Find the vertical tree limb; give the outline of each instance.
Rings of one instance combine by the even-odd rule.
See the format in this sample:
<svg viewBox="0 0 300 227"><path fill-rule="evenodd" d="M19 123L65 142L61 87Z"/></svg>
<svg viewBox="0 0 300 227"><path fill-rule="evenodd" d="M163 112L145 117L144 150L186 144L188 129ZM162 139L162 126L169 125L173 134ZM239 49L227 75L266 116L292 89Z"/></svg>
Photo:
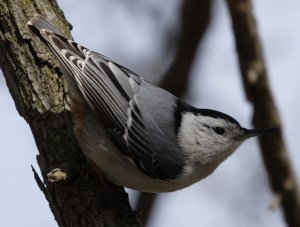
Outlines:
<svg viewBox="0 0 300 227"><path fill-rule="evenodd" d="M39 152L37 159L45 182L38 181L39 186L43 191L56 220L59 226L136 226L140 226L139 220L135 212L131 210L126 193L123 188L114 185L95 174L87 163L78 146L72 130L72 122L67 101L67 91L62 75L56 63L46 49L29 34L25 27L27 21L36 13L42 14L54 22L61 31L70 37L69 26L56 2L52 0L1 0L0 5L0 66L3 71L9 89L19 113L29 124L35 139Z"/></svg>
<svg viewBox="0 0 300 227"><path fill-rule="evenodd" d="M203 36L210 21L211 6L213 1L211 0L184 0L182 4L181 16L180 35L178 45L176 52L175 57L170 67L164 76L162 80L160 86L177 96L181 97L185 94L187 89L190 76L190 72L200 41Z"/></svg>
<svg viewBox="0 0 300 227"><path fill-rule="evenodd" d="M253 123L255 127L264 127L275 126L280 129L282 128L278 111L273 99L271 91L268 82L267 73L263 57L261 45L257 31L254 17L252 11L252 5L250 0L227 0L227 4L231 15L233 28L235 37L239 60L245 91L248 99L253 105L254 112ZM267 136L259 138L261 152L274 194L280 198L281 204L286 222L291 227L300 227L300 198L297 183L288 157L288 153L281 131L271 136Z"/></svg>
<svg viewBox="0 0 300 227"><path fill-rule="evenodd" d="M197 51L200 42L205 33L206 29L209 25L211 12L212 0L184 0L182 4L181 15L181 23L179 27L180 35L175 57L170 67L163 77L160 86L179 97L183 97L187 90L190 77L190 73ZM140 193L137 205L137 210L141 212L142 216L141 217L142 222L145 226L147 224L152 210L158 195L154 193Z"/></svg>
<svg viewBox="0 0 300 227"><path fill-rule="evenodd" d="M154 193L140 192L139 195L136 208L135 209L139 211L141 214L141 218L140 216L141 221L144 226L148 226L149 221L156 202L158 197L159 197L159 194Z"/></svg>

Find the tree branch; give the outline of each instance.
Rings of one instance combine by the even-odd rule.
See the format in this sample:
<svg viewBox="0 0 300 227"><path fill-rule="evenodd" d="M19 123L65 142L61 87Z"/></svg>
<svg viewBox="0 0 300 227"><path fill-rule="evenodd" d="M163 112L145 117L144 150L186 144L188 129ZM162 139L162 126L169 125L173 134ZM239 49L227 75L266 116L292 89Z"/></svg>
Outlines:
<svg viewBox="0 0 300 227"><path fill-rule="evenodd" d="M0 66L3 71L9 89L19 113L29 124L35 139L39 152L37 159L45 182L39 182L39 187L43 189L46 198L59 226L140 226L139 220L135 212L131 210L126 193L123 188L113 185L93 172L81 152L73 133L65 83L57 65L48 51L35 40L31 36L25 27L27 21L36 13L42 14L51 19L61 31L70 37L69 26L56 2L52 0L1 0L0 5ZM64 175L61 179L52 183L47 179L47 173L58 167Z"/></svg>
<svg viewBox="0 0 300 227"><path fill-rule="evenodd" d="M180 35L175 57L170 67L164 76L160 84L160 86L179 97L183 97L187 90L190 77L190 72L197 52L197 48L209 24L211 12L212 0L185 0L182 4L181 14ZM147 224L156 200L159 195L154 193L140 193L137 205L137 210L141 212L142 216L141 217L142 222L145 226Z"/></svg>
<svg viewBox="0 0 300 227"><path fill-rule="evenodd" d="M263 57L261 45L257 31L254 17L252 13L252 5L250 0L227 0L228 7L230 11L239 59L240 66L245 90L248 100L253 103L254 110L253 123L255 127L264 127L275 126L280 129L282 128L278 111L273 99L271 91L268 82L267 73ZM297 183L288 157L288 153L285 145L281 130L272 136L267 136L259 138L262 155L272 188L275 196L280 196L280 201L286 221L290 227L296 227L300 226L300 200Z"/></svg>
<svg viewBox="0 0 300 227"><path fill-rule="evenodd" d="M173 62L168 70L165 74L162 80L160 86L179 97L183 97L187 90L189 79L190 72L197 50L200 41L203 36L210 21L210 14L211 10L212 0L184 0L183 3L181 13L181 24L179 29L181 29L180 34L178 45L175 56Z"/></svg>

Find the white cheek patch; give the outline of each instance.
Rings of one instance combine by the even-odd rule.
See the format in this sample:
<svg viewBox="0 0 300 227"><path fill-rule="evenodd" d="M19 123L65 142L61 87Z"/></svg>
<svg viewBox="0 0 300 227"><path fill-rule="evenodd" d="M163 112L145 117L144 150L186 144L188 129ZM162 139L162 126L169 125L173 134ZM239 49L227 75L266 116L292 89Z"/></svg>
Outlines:
<svg viewBox="0 0 300 227"><path fill-rule="evenodd" d="M205 138L205 132L203 130L199 130L200 125L196 120L196 116L191 113L187 113L182 116L181 126L180 131L178 137L180 146L183 152L185 152L187 157L192 160L199 161L199 156L203 157L206 155L199 155L202 153L200 149L199 148L205 147L207 141L205 141L201 138Z"/></svg>
<svg viewBox="0 0 300 227"><path fill-rule="evenodd" d="M182 117L181 126L180 131L178 135L180 146L188 159L189 159L191 163L199 163L203 164L208 163L217 159L223 155L227 150L231 152L231 147L235 147L233 143L229 137L224 135L219 135L213 131L212 127L222 127L227 128L228 124L225 120L221 119L211 118L213 117L195 115L191 113L185 113Z"/></svg>

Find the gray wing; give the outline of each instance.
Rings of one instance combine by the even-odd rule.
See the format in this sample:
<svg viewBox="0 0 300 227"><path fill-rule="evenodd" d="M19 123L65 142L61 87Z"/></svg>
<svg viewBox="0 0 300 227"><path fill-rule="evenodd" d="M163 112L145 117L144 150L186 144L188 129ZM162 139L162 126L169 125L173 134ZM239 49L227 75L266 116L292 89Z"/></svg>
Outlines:
<svg viewBox="0 0 300 227"><path fill-rule="evenodd" d="M127 69L111 61L102 55L91 51L84 47L54 32L49 31L52 25L47 21L40 17L31 20L29 27L32 32L39 32L37 35L49 46L65 69L72 75L76 83L84 98L91 108L102 120L106 128L107 133L111 139L127 157L133 161L137 167L149 176L165 180L169 179L173 179L182 172L183 162L183 158L176 143L174 123L174 112L177 99L169 93L149 83L139 76ZM46 30L42 29L44 24L46 24Z"/></svg>
<svg viewBox="0 0 300 227"><path fill-rule="evenodd" d="M104 122L106 127L107 133L114 142L127 157L133 160L137 167L150 176L166 180L175 178L182 170L182 160L173 134L175 131L172 124L175 106L172 106L176 101L174 96L150 84L142 78L133 73L127 69L112 62L93 52L88 52L82 68L82 74L78 74L76 78L80 90L91 107ZM163 116L169 116L163 120Z"/></svg>

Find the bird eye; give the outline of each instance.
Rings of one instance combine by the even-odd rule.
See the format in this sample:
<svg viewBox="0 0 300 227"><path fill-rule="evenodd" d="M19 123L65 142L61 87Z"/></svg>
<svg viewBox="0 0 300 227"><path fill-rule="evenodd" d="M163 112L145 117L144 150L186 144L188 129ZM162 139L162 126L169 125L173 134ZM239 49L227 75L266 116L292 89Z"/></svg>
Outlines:
<svg viewBox="0 0 300 227"><path fill-rule="evenodd" d="M225 131L224 128L220 127L217 127L213 128L214 132L219 135L223 135Z"/></svg>

